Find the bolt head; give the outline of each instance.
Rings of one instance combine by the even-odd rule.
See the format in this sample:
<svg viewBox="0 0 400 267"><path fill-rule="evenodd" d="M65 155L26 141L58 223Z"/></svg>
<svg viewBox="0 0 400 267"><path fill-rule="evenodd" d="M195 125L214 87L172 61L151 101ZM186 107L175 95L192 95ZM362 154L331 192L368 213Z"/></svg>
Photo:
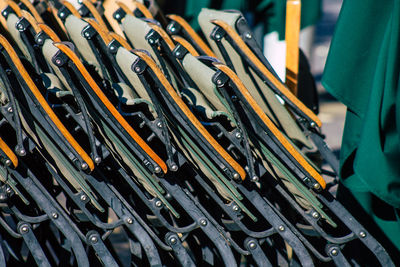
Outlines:
<svg viewBox="0 0 400 267"><path fill-rule="evenodd" d="M363 231L362 230L359 234L359 235L361 238L365 238L366 237L366 233Z"/></svg>
<svg viewBox="0 0 400 267"><path fill-rule="evenodd" d="M155 43L154 39L150 39L148 40L150 44L154 44Z"/></svg>
<svg viewBox="0 0 400 267"><path fill-rule="evenodd" d="M136 66L138 67L135 67L135 70L136 72L140 72L141 71L140 67Z"/></svg>
<svg viewBox="0 0 400 267"><path fill-rule="evenodd" d="M96 157L94 160L96 164L99 164L101 162L101 158L100 157Z"/></svg>
<svg viewBox="0 0 400 267"><path fill-rule="evenodd" d="M172 172L173 171L177 171L178 170L178 166L175 164L174 163L171 167Z"/></svg>
<svg viewBox="0 0 400 267"><path fill-rule="evenodd" d="M245 37L248 39L251 39L252 37L253 36L249 33L246 33Z"/></svg>
<svg viewBox="0 0 400 267"><path fill-rule="evenodd" d="M22 24L18 24L18 29L22 30L23 29L23 25Z"/></svg>
<svg viewBox="0 0 400 267"><path fill-rule="evenodd" d="M98 237L93 235L93 236L90 237L90 241L93 243L97 243L98 241Z"/></svg>
<svg viewBox="0 0 400 267"><path fill-rule="evenodd" d="M87 200L87 196L85 195L81 195L80 199L83 201L86 201Z"/></svg>
<svg viewBox="0 0 400 267"><path fill-rule="evenodd" d="M222 81L220 80L218 80L216 81L218 85L221 85L222 83Z"/></svg>
<svg viewBox="0 0 400 267"><path fill-rule="evenodd" d="M126 221L128 224L132 224L133 222L132 218L127 218Z"/></svg>
<svg viewBox="0 0 400 267"><path fill-rule="evenodd" d="M26 153L25 149L20 149L19 151L19 155L24 156L26 155Z"/></svg>
<svg viewBox="0 0 400 267"><path fill-rule="evenodd" d="M235 137L238 139L240 139L242 137L241 133L237 132L239 133L236 133Z"/></svg>
<svg viewBox="0 0 400 267"><path fill-rule="evenodd" d="M59 17L62 18L66 15L65 14L64 12L60 12Z"/></svg>
<svg viewBox="0 0 400 267"><path fill-rule="evenodd" d="M176 51L175 54L176 57L178 57L182 54L178 51Z"/></svg>
<svg viewBox="0 0 400 267"><path fill-rule="evenodd" d="M319 217L319 213L315 211L312 213L312 217L316 219L320 218Z"/></svg>
<svg viewBox="0 0 400 267"><path fill-rule="evenodd" d="M338 254L338 250L336 249L332 249L331 252L332 257L333 256L337 256Z"/></svg>
<svg viewBox="0 0 400 267"><path fill-rule="evenodd" d="M313 185L314 189L319 190L321 186L320 185L319 183L316 183Z"/></svg>
<svg viewBox="0 0 400 267"><path fill-rule="evenodd" d="M109 47L110 51L115 51L116 49L117 48L113 45Z"/></svg>
<svg viewBox="0 0 400 267"><path fill-rule="evenodd" d="M207 220L203 219L200 220L200 225L202 226L206 226L207 224Z"/></svg>
<svg viewBox="0 0 400 267"><path fill-rule="evenodd" d="M310 126L314 128L316 125L316 123L314 122L312 122L311 121Z"/></svg>
<svg viewBox="0 0 400 267"><path fill-rule="evenodd" d="M9 187L6 188L6 193L9 194L13 193L12 192L12 189Z"/></svg>
<svg viewBox="0 0 400 267"><path fill-rule="evenodd" d="M21 227L21 232L26 233L29 231L29 228L25 225Z"/></svg>
<svg viewBox="0 0 400 267"><path fill-rule="evenodd" d="M13 112L13 108L12 107L8 107L7 111L10 113L12 113Z"/></svg>
<svg viewBox="0 0 400 267"><path fill-rule="evenodd" d="M158 199L155 203L156 207L161 207L162 206L162 202L159 200Z"/></svg>
<svg viewBox="0 0 400 267"><path fill-rule="evenodd" d="M259 178L258 176L253 176L251 179L252 182L258 182Z"/></svg>
<svg viewBox="0 0 400 267"><path fill-rule="evenodd" d="M56 219L58 218L58 214L54 212L53 214L52 212L52 216L55 220Z"/></svg>
<svg viewBox="0 0 400 267"><path fill-rule="evenodd" d="M235 212L239 211L239 207L237 205L233 205L232 208Z"/></svg>
<svg viewBox="0 0 400 267"><path fill-rule="evenodd" d="M85 170L88 168L88 164L86 163L82 163L81 166L82 169Z"/></svg>
<svg viewBox="0 0 400 267"><path fill-rule="evenodd" d="M63 62L59 59L56 59L55 62L58 66L59 65Z"/></svg>
<svg viewBox="0 0 400 267"><path fill-rule="evenodd" d="M43 41L43 39L42 38L38 38L37 41L40 45Z"/></svg>
<svg viewBox="0 0 400 267"><path fill-rule="evenodd" d="M239 174L238 173L234 173L233 176L234 179L239 179Z"/></svg>
<svg viewBox="0 0 400 267"><path fill-rule="evenodd" d="M155 166L155 171L156 173L160 173L161 171L161 169L158 165L156 168Z"/></svg>
<svg viewBox="0 0 400 267"><path fill-rule="evenodd" d="M173 237L170 238L170 243L172 244L176 244L177 242L177 238Z"/></svg>
<svg viewBox="0 0 400 267"><path fill-rule="evenodd" d="M285 229L286 228L282 225L281 224L278 228L279 231L284 231Z"/></svg>
<svg viewBox="0 0 400 267"><path fill-rule="evenodd" d="M162 128L162 124L163 123L159 122L157 123L157 127Z"/></svg>
<svg viewBox="0 0 400 267"><path fill-rule="evenodd" d="M216 39L220 39L221 37L221 35L220 34L216 34L215 37Z"/></svg>
<svg viewBox="0 0 400 267"><path fill-rule="evenodd" d="M89 32L85 32L84 34L87 38L88 37L90 36Z"/></svg>
<svg viewBox="0 0 400 267"><path fill-rule="evenodd" d="M7 159L5 162L6 165L9 166L11 165L11 160Z"/></svg>
<svg viewBox="0 0 400 267"><path fill-rule="evenodd" d="M170 30L171 33L173 33L177 30L176 29L175 27L171 27Z"/></svg>
<svg viewBox="0 0 400 267"><path fill-rule="evenodd" d="M121 16L118 12L116 15L115 13L115 17L118 21L121 17Z"/></svg>
<svg viewBox="0 0 400 267"><path fill-rule="evenodd" d="M251 249L255 249L256 247L255 241L254 243L253 241L249 243L249 248Z"/></svg>

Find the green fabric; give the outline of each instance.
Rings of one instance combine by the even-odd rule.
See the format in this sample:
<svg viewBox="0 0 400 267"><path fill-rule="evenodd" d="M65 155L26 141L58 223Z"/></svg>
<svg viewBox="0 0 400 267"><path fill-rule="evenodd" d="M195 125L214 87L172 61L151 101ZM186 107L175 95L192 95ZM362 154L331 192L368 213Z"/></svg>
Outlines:
<svg viewBox="0 0 400 267"><path fill-rule="evenodd" d="M266 33L277 31L281 40L285 39L285 24L286 4L286 0L264 0L260 1L232 0L223 0L221 5L217 7L215 6L214 1L208 0L186 0L185 17L195 30L199 30L199 25L196 19L202 8L216 8L221 10L230 9L235 9L244 12L252 12L256 21L260 21L264 23ZM302 13L301 28L316 24L321 15L321 0L302 0Z"/></svg>
<svg viewBox="0 0 400 267"><path fill-rule="evenodd" d="M396 209L400 208L400 148L399 144L400 122L400 90L399 86L400 64L400 1L389 1L379 2L371 0L346 0L343 4L328 58L322 82L326 89L348 107L341 151L341 175L342 183L346 186L369 215L395 245L400 249L400 222L398 216L379 217L372 196L376 196L391 206L394 215Z"/></svg>

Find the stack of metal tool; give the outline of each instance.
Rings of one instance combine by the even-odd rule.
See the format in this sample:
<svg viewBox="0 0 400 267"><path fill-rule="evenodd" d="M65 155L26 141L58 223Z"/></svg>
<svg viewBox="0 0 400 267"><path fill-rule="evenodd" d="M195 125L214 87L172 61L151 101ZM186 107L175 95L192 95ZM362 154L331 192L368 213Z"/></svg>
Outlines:
<svg viewBox="0 0 400 267"><path fill-rule="evenodd" d="M337 177L338 161L323 140L319 118L290 92L277 76L263 55L242 15L235 11L202 10L198 18L205 39L201 38L182 17L174 15L163 16L152 2L111 3L105 10L101 2L86 0L60 2L39 0L7 0L2 15L0 49L0 266L120 266L124 265L143 266L278 266L358 266L367 263L372 266L394 266L384 249L331 194L323 176Z"/></svg>

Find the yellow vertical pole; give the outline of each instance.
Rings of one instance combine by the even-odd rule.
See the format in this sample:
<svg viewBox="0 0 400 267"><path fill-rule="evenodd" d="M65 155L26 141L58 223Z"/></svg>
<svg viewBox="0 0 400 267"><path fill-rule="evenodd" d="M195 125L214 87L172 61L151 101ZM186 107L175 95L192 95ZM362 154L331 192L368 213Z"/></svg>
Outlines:
<svg viewBox="0 0 400 267"><path fill-rule="evenodd" d="M285 31L286 47L286 83L289 89L297 96L298 77L299 67L299 38L300 32L301 10L301 0L287 0L286 11L286 27Z"/></svg>

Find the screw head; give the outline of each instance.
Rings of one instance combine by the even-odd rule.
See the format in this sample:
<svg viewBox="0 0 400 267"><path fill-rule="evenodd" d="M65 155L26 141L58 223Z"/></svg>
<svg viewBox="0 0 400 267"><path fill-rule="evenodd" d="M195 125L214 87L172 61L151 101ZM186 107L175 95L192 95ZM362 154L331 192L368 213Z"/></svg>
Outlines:
<svg viewBox="0 0 400 267"><path fill-rule="evenodd" d="M312 213L312 217L316 219L318 219L320 215L319 214L319 213L315 211Z"/></svg>
<svg viewBox="0 0 400 267"><path fill-rule="evenodd" d="M38 38L37 41L39 44L43 43L43 39L42 38Z"/></svg>
<svg viewBox="0 0 400 267"><path fill-rule="evenodd" d="M256 243L252 241L249 243L249 248L251 249L255 249L256 247Z"/></svg>
<svg viewBox="0 0 400 267"><path fill-rule="evenodd" d="M234 173L233 176L234 179L239 179L239 174L238 173Z"/></svg>
<svg viewBox="0 0 400 267"><path fill-rule="evenodd" d="M161 169L158 165L156 168L155 166L155 171L156 173L160 173L161 171Z"/></svg>
<svg viewBox="0 0 400 267"><path fill-rule="evenodd" d="M12 192L12 191L11 187L7 187L6 190L6 191L7 194L11 194Z"/></svg>
<svg viewBox="0 0 400 267"><path fill-rule="evenodd" d="M363 231L362 230L359 234L359 235L361 238L365 238L366 237L366 233Z"/></svg>
<svg viewBox="0 0 400 267"><path fill-rule="evenodd" d="M9 166L11 165L11 160L7 159L5 162L6 165Z"/></svg>
<svg viewBox="0 0 400 267"><path fill-rule="evenodd" d="M221 35L220 34L216 34L215 37L216 39L220 39L221 37Z"/></svg>
<svg viewBox="0 0 400 267"><path fill-rule="evenodd" d="M96 157L94 160L96 164L99 164L101 162L101 158L100 157Z"/></svg>
<svg viewBox="0 0 400 267"><path fill-rule="evenodd" d="M316 123L314 122L312 122L311 121L310 126L314 128L316 125Z"/></svg>
<svg viewBox="0 0 400 267"><path fill-rule="evenodd" d="M140 72L141 71L140 67L136 66L135 69L136 72Z"/></svg>
<svg viewBox="0 0 400 267"><path fill-rule="evenodd" d="M82 196L81 194L81 198L80 196L81 201L86 201L87 200L87 196L83 194Z"/></svg>
<svg viewBox="0 0 400 267"><path fill-rule="evenodd" d="M152 38L148 39L148 40L150 44L154 44L155 43L154 39L150 39Z"/></svg>
<svg viewBox="0 0 400 267"><path fill-rule="evenodd" d="M202 226L206 226L207 224L207 220L205 219L201 219L200 222L201 227Z"/></svg>
<svg viewBox="0 0 400 267"><path fill-rule="evenodd" d="M116 49L117 48L113 45L109 47L110 51L115 51Z"/></svg>
<svg viewBox="0 0 400 267"><path fill-rule="evenodd" d="M239 209L238 205L233 205L232 208L235 212L239 211Z"/></svg>
<svg viewBox="0 0 400 267"><path fill-rule="evenodd" d="M171 27L170 30L171 33L173 33L177 30L176 29L175 27Z"/></svg>
<svg viewBox="0 0 400 267"><path fill-rule="evenodd" d="M222 83L222 81L220 80L218 80L216 81L218 85L221 85Z"/></svg>
<svg viewBox="0 0 400 267"><path fill-rule="evenodd" d="M338 250L336 249L332 249L331 252L332 257L333 256L337 256L338 254Z"/></svg>
<svg viewBox="0 0 400 267"><path fill-rule="evenodd" d="M84 33L85 37L89 37L90 36L89 32L85 31L87 32Z"/></svg>
<svg viewBox="0 0 400 267"><path fill-rule="evenodd" d="M13 108L12 107L8 107L7 111L10 113L12 113L13 112Z"/></svg>
<svg viewBox="0 0 400 267"><path fill-rule="evenodd" d="M21 232L23 233L27 233L29 230L29 228L25 225L21 227Z"/></svg>
<svg viewBox="0 0 400 267"><path fill-rule="evenodd" d="M55 62L58 66L59 65L63 62L59 59L56 59Z"/></svg>
<svg viewBox="0 0 400 267"><path fill-rule="evenodd" d="M242 137L241 133L237 132L235 136L238 140L239 139Z"/></svg>
<svg viewBox="0 0 400 267"><path fill-rule="evenodd" d="M26 155L26 153L25 149L21 149L18 151L19 155L24 156Z"/></svg>
<svg viewBox="0 0 400 267"><path fill-rule="evenodd" d="M253 176L251 179L252 182L257 182L259 179L259 177L257 176Z"/></svg>
<svg viewBox="0 0 400 267"><path fill-rule="evenodd" d="M156 207L161 207L162 206L162 202L159 200L158 199L155 203Z"/></svg>
<svg viewBox="0 0 400 267"><path fill-rule="evenodd" d="M93 236L90 237L90 241L93 243L97 243L98 241L98 237L93 235Z"/></svg>
<svg viewBox="0 0 400 267"><path fill-rule="evenodd" d="M52 216L55 220L56 219L58 218L58 214L54 212L53 214L52 212Z"/></svg>
<svg viewBox="0 0 400 267"><path fill-rule="evenodd" d="M177 238L173 237L170 238L170 243L172 244L176 244L177 242Z"/></svg>
<svg viewBox="0 0 400 267"><path fill-rule="evenodd" d="M133 222L132 218L127 218L126 221L128 224L132 224Z"/></svg>
<svg viewBox="0 0 400 267"><path fill-rule="evenodd" d="M157 122L157 127L162 128L162 123L161 122Z"/></svg>
<svg viewBox="0 0 400 267"><path fill-rule="evenodd" d="M246 33L245 37L248 39L251 39L252 37L253 36L249 33Z"/></svg>
<svg viewBox="0 0 400 267"><path fill-rule="evenodd" d="M319 190L321 186L320 185L319 183L316 183L313 185L314 189Z"/></svg>
<svg viewBox="0 0 400 267"><path fill-rule="evenodd" d="M18 24L18 29L22 30L23 29L23 25L22 24Z"/></svg>
<svg viewBox="0 0 400 267"><path fill-rule="evenodd" d="M180 51L176 51L175 54L176 57L178 57L182 54L181 53Z"/></svg>
<svg viewBox="0 0 400 267"><path fill-rule="evenodd" d="M278 228L279 231L284 231L285 229L286 228L282 225L281 224Z"/></svg>
<svg viewBox="0 0 400 267"><path fill-rule="evenodd" d="M116 15L115 13L115 17L118 21L121 17L121 16L118 12Z"/></svg>
<svg viewBox="0 0 400 267"><path fill-rule="evenodd" d="M82 163L81 166L82 169L85 170L88 168L88 164L86 163Z"/></svg>
<svg viewBox="0 0 400 267"><path fill-rule="evenodd" d="M62 18L66 15L65 14L64 12L60 12L59 17Z"/></svg>
<svg viewBox="0 0 400 267"><path fill-rule="evenodd" d="M173 171L177 171L178 170L178 166L175 164L174 163L171 167L172 172Z"/></svg>

